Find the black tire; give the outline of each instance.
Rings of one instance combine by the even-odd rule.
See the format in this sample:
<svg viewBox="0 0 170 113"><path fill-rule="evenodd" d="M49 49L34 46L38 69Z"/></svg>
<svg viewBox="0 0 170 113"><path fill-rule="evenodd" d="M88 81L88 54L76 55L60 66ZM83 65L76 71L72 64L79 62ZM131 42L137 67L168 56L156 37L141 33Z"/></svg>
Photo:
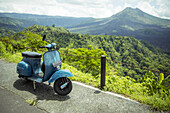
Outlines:
<svg viewBox="0 0 170 113"><path fill-rule="evenodd" d="M64 77L62 78L57 79L54 83L54 91L59 95L64 96L70 93L72 89L72 83L69 78ZM64 88L62 89L59 87L65 83L68 82L67 86Z"/></svg>

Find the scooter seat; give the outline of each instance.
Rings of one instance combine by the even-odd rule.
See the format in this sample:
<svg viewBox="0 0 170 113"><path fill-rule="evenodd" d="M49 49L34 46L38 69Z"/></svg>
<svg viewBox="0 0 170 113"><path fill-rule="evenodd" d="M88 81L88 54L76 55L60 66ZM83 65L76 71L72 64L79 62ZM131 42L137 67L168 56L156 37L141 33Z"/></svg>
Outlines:
<svg viewBox="0 0 170 113"><path fill-rule="evenodd" d="M42 55L36 52L35 52L25 51L27 52L22 52L22 56L28 58L41 58Z"/></svg>

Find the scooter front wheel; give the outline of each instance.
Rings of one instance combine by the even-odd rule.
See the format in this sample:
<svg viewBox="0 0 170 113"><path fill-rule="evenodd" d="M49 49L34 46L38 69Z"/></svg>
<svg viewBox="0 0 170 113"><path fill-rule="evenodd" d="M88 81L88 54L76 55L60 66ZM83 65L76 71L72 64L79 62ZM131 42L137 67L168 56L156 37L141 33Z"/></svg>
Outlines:
<svg viewBox="0 0 170 113"><path fill-rule="evenodd" d="M54 91L58 94L62 96L64 96L70 93L72 89L72 83L69 78L64 77L57 79L54 83Z"/></svg>

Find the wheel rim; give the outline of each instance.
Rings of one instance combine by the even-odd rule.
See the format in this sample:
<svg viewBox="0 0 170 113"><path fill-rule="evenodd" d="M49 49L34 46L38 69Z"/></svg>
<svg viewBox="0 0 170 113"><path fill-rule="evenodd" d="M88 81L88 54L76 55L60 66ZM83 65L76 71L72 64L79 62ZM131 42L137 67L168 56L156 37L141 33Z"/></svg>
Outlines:
<svg viewBox="0 0 170 113"><path fill-rule="evenodd" d="M54 84L54 89L57 94L65 96L63 95L66 95L70 93L72 89L72 85L71 81L67 78L60 78L56 80ZM63 88L61 88L62 85L66 83L67 82L69 83Z"/></svg>

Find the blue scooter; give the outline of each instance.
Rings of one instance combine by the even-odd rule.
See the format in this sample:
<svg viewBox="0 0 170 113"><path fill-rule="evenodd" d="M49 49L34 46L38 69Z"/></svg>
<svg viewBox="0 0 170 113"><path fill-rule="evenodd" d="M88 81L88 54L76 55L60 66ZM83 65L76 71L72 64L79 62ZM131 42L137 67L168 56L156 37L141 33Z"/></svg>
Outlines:
<svg viewBox="0 0 170 113"><path fill-rule="evenodd" d="M61 60L59 52L55 49L56 44L54 43L52 43L45 46L40 46L40 48L46 48L49 50L43 54L43 61L41 61L41 57L42 55L36 52L32 52L26 51L28 52L22 52L23 59L17 64L17 73L20 75L17 77L21 78L25 78L24 79L33 81L33 84L34 90L36 89L35 84L36 82L41 83L46 81L50 84L54 82L54 91L58 94L62 96L64 96L70 93L72 89L72 83L68 77L72 77L74 75L68 70L62 69L61 71L60 67L61 69ZM43 41L45 40L46 36L45 34L43 37Z"/></svg>

